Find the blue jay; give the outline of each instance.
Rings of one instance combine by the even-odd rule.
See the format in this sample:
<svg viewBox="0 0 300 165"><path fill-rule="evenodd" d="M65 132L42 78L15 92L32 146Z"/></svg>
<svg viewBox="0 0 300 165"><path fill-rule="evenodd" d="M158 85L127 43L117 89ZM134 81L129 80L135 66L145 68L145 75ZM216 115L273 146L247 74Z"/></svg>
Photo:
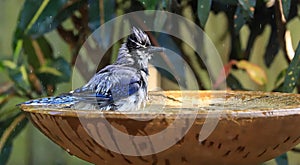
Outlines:
<svg viewBox="0 0 300 165"><path fill-rule="evenodd" d="M48 107L63 108L85 109L102 110L113 110L120 111L137 110L144 106L147 99L147 94L148 78L149 74L147 65L149 60L154 53L163 51L163 48L151 46L151 43L147 34L138 28L132 27L132 34L128 36L127 41L123 43L118 53L118 57L115 63L107 66L98 72L83 86L68 93L55 97L51 97L32 100L20 104L33 105L39 105Z"/></svg>

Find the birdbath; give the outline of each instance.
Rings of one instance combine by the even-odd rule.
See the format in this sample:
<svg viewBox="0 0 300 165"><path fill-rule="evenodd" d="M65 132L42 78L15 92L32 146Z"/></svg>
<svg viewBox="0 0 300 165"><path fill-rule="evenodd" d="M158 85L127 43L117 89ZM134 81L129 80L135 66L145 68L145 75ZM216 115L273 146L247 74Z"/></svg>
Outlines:
<svg viewBox="0 0 300 165"><path fill-rule="evenodd" d="M209 165L224 164L235 165L259 164L280 155L300 143L300 95L296 94L274 93L247 91L163 91L161 92L150 92L148 105L144 110L119 112L113 111L81 110L56 108L52 106L35 106L22 104L21 108L36 127L54 142L71 154L89 162L96 164L164 164L168 165L179 164L204 164ZM146 138L149 142L137 143L137 138ZM160 134L167 129L168 133ZM158 136L157 140L153 140L154 136ZM127 135L122 140L121 135ZM204 126L206 130L202 133Z"/></svg>

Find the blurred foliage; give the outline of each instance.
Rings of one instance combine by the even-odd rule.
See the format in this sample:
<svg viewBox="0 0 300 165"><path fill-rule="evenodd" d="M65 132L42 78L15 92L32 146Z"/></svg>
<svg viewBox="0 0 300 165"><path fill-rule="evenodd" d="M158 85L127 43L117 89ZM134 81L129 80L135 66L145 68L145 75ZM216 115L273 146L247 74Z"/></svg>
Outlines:
<svg viewBox="0 0 300 165"><path fill-rule="evenodd" d="M272 90L283 92L299 92L300 58L300 45L296 50L291 44L291 35L286 23L294 19L299 19L298 9L300 3L296 0L202 0L195 1L183 0L176 1L170 0L159 1L155 0L119 0L115 1L107 0L59 0L55 1L45 0L25 0L20 11L12 43L12 54L7 58L1 58L0 65L0 72L7 74L10 79L6 82L1 81L0 94L0 164L6 164L12 149L12 141L25 126L27 121L23 114L16 108L15 104L28 99L53 95L59 83L69 82L75 61L82 45L90 34L102 24L118 16L129 12L141 10L163 10L178 14L188 18L204 29L211 14L224 13L228 22L227 27L230 38L230 45L228 57L224 59L226 77L220 77L213 85L216 89L222 81L226 81L229 88L237 90L246 90L238 77L232 73L237 70L245 71L253 82L264 88L269 81L264 70L272 65L277 55L282 51L289 66L278 75L275 86ZM195 73L199 73L205 68L196 53L189 53L184 51L182 41L173 37L162 34L156 38L158 44L166 43L173 50L180 53L186 61L190 63L190 67ZM254 63L250 61L254 44L261 34L265 31L266 27L270 27L271 31L268 37L268 44L262 51L265 67ZM70 60L55 53L53 45L45 35L55 30L68 46L71 53ZM115 60L117 49L114 45L109 52L111 55L103 59L105 65ZM241 31L246 26L249 30L245 48L242 48ZM209 89L204 85L207 79L200 74L196 74L199 86L203 89ZM288 158L284 155L275 159L280 164L286 164ZM167 79L174 81L174 77L166 75ZM112 34L118 32L112 29ZM161 75L166 74L162 70ZM198 60L195 64L194 58ZM168 18L160 18L164 20Z"/></svg>

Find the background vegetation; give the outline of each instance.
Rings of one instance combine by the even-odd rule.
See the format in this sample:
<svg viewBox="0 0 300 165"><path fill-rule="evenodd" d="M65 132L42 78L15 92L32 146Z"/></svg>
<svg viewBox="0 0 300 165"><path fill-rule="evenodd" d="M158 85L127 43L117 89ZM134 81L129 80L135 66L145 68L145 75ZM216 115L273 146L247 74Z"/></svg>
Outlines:
<svg viewBox="0 0 300 165"><path fill-rule="evenodd" d="M54 1L44 0L34 0L12 1L2 0L0 4L1 13L0 66L0 164L89 164L83 161L71 156L50 141L31 125L15 104L29 99L53 95L71 90L70 78L77 54L83 43L90 34L102 24L115 17L133 11L149 9L164 10L181 15L191 20L204 29L215 45L220 54L224 64L227 77L219 77L214 86L226 79L228 88L243 90L256 90L290 92L299 92L300 52L299 43L300 35L299 26L300 28L299 0L200 0L196 1L180 0L165 0L161 1L153 0L87 0L58 0ZM158 44L169 42L168 47L177 48L176 53L181 54L196 74L199 86L203 89L209 89L213 88L208 82L207 72L201 61L195 52L191 52L185 49L181 41L170 36L156 36ZM264 164L300 164L299 150L295 147L292 151ZM116 43L110 50L104 59L103 66L114 61L120 43ZM167 90L177 88L173 84L174 79L162 72L162 88ZM113 37L119 29L112 29L112 34L107 37Z"/></svg>

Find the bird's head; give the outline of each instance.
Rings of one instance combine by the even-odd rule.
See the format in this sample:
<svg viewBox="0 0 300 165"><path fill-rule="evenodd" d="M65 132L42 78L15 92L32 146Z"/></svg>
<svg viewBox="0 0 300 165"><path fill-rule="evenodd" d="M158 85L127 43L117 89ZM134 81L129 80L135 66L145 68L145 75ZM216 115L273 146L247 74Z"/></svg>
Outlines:
<svg viewBox="0 0 300 165"><path fill-rule="evenodd" d="M134 27L133 26L131 35L128 36L127 40L126 45L129 51L133 51L139 49L144 49L152 45L149 38L147 34L140 29Z"/></svg>
<svg viewBox="0 0 300 165"><path fill-rule="evenodd" d="M140 68L146 68L148 63L148 61L154 53L158 52L162 52L165 48L152 46L149 37L145 32L140 29L133 27L132 32L128 37L126 41L122 46L119 51L118 60L117 58L116 64L129 65L134 66Z"/></svg>
<svg viewBox="0 0 300 165"><path fill-rule="evenodd" d="M127 49L128 47L129 52L138 51L143 51L144 53L152 55L154 53L163 51L163 48L159 47L156 47L152 46L148 35L143 31L140 29L133 27L132 30L132 34L128 36L126 44Z"/></svg>

